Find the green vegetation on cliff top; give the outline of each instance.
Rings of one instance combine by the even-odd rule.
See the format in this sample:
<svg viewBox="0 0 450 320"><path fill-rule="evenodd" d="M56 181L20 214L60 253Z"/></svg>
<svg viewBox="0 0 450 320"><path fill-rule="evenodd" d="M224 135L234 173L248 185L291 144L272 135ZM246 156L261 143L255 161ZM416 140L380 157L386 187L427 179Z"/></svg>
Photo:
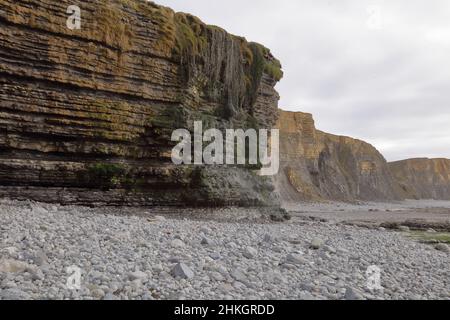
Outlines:
<svg viewBox="0 0 450 320"><path fill-rule="evenodd" d="M159 27L160 37L157 45L159 50L178 57L196 56L200 55L204 51L208 44L208 35L214 32L219 32L226 33L226 31L219 27L205 24L198 18L190 14L179 12L175 13L172 9L155 4L153 1L137 0L118 0L125 5L150 17L152 21ZM250 43L244 38L232 35L229 36L239 43L243 61L248 66L253 70L261 70L278 82L283 76L282 67L280 61L273 57L270 50L259 44L255 43ZM254 66L255 62L259 65Z"/></svg>

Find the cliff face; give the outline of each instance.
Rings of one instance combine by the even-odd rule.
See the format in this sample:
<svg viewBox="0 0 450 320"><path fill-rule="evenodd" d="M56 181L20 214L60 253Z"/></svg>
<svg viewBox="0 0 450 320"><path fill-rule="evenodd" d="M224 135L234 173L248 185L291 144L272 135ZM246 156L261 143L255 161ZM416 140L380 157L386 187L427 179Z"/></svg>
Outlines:
<svg viewBox="0 0 450 320"><path fill-rule="evenodd" d="M411 159L389 163L390 168L395 177L399 182L405 194L405 197L411 199L425 199L450 200L450 159L424 159Z"/></svg>
<svg viewBox="0 0 450 320"><path fill-rule="evenodd" d="M450 199L448 160L409 160L388 165L382 155L372 146L359 140L331 135L316 130L312 116L304 113L278 112L279 97L273 86L282 78L281 66L267 48L230 34L218 27L206 25L197 18L142 0L85 0L78 3L81 9L81 30L72 30L67 27L67 9L74 1L36 0L1 0L0 5L0 196L66 203L129 205L256 205L273 206L279 204L279 195L286 200L334 199L339 200L392 200L406 197ZM211 128L280 128L281 170L274 187L272 179L257 176L248 167L174 166L170 158L173 145L171 135L174 129L184 128L192 130L194 121L202 121L204 130Z"/></svg>
<svg viewBox="0 0 450 320"><path fill-rule="evenodd" d="M271 183L243 168L208 168L172 165L170 155L174 143L170 141L172 130L179 128L192 129L194 121L203 121L205 127L227 128L270 127L276 123L279 96L273 87L282 76L280 64L266 48L229 34L217 27L206 25L191 15L179 13L146 1L134 0L87 0L77 2L81 9L81 30L71 30L66 26L68 6L75 3L65 0L1 0L0 5L0 196L72 203L145 204L273 204Z"/></svg>
<svg viewBox="0 0 450 320"><path fill-rule="evenodd" d="M313 118L311 114L280 111L279 123L280 135L281 170L278 179L278 187L283 198L288 201L329 199L336 200L393 200L402 198L402 193L397 183L391 174L386 161L382 155L371 145L362 141L346 137L332 135L316 130Z"/></svg>

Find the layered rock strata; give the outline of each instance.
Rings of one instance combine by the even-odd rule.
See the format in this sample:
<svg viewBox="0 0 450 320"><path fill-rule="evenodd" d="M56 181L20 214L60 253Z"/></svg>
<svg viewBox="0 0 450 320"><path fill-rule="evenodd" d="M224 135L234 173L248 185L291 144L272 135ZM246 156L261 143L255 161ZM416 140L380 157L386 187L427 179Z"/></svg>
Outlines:
<svg viewBox="0 0 450 320"><path fill-rule="evenodd" d="M450 200L450 159L437 159L419 158L417 159L411 159L389 163L390 170L399 183L404 192L404 196L409 199L425 199L446 200Z"/></svg>
<svg viewBox="0 0 450 320"><path fill-rule="evenodd" d="M1 0L0 5L0 196L67 203L97 204L196 205L271 205L277 202L271 181L257 176L246 168L176 166L171 163L171 132L178 128L192 129L194 121L203 121L205 128L271 128L276 122L279 96L273 87L282 76L280 64L265 47L232 35L217 27L206 25L197 18L142 0L89 0L77 2L81 10L81 30L67 28L67 8L75 2L63 0Z"/></svg>
<svg viewBox="0 0 450 320"><path fill-rule="evenodd" d="M67 27L68 9L74 1L36 0L1 0L0 5L0 196L62 203L126 205L237 205L278 206L280 198L288 201L311 200L394 200L408 198L450 199L450 159L415 159L388 164L384 158L372 145L359 140L329 134L316 130L311 114L278 111L279 96L274 87L283 75L280 63L266 47L230 34L218 27L207 25L192 15L180 13L144 0L88 0L77 3L81 10L81 29L73 30ZM275 179L259 176L248 166L200 166L171 164L171 151L176 142L170 141L173 130L183 128L193 131L193 121L202 121L204 129L213 128L221 129L280 128L281 170Z"/></svg>
<svg viewBox="0 0 450 320"><path fill-rule="evenodd" d="M394 200L403 198L403 194L392 174L384 157L371 145L365 142L347 137L333 135L316 130L312 115L305 113L280 111L279 124L280 132L281 168L277 185L283 198L288 201L309 200L321 200L325 199L349 201L358 200Z"/></svg>

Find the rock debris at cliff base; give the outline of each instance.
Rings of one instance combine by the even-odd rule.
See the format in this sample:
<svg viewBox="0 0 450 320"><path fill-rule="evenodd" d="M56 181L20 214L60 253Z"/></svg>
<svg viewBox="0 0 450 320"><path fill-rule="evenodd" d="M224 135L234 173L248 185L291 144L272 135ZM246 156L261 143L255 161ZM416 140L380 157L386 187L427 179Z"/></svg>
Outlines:
<svg viewBox="0 0 450 320"><path fill-rule="evenodd" d="M400 233L349 226L327 222L299 221L278 224L261 222L255 212L247 212L242 208L228 214L229 221L185 219L169 215L159 216L141 209L139 216L129 216L126 208L106 208L96 209L73 206L63 207L30 202L4 201L0 204L0 299L240 299L450 299L450 274L448 253L410 239ZM367 289L366 270L373 265L380 267L383 290L373 291ZM80 290L67 290L68 267L79 267L82 272Z"/></svg>

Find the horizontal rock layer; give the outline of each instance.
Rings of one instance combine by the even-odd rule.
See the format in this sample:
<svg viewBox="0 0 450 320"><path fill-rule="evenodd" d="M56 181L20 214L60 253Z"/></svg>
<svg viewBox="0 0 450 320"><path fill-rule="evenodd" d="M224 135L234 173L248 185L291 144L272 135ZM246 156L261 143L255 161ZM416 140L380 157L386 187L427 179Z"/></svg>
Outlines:
<svg viewBox="0 0 450 320"><path fill-rule="evenodd" d="M217 205L224 204L258 204L271 205L276 202L270 182L255 175L245 168L206 168L173 165L169 156L174 143L170 141L172 130L179 128L192 129L194 121L203 121L205 128L270 127L276 123L279 95L273 88L282 75L280 64L266 48L229 34L217 27L206 25L191 15L178 13L150 2L137 0L89 0L77 2L81 8L81 30L67 29L67 8L74 2L63 0L1 0L0 5L0 196L5 196L67 203L154 204L176 205L193 204Z"/></svg>
<svg viewBox="0 0 450 320"><path fill-rule="evenodd" d="M450 159L433 159L422 158L418 159L411 159L389 163L389 166L393 174L400 184L406 198L413 199L425 199L450 200Z"/></svg>

